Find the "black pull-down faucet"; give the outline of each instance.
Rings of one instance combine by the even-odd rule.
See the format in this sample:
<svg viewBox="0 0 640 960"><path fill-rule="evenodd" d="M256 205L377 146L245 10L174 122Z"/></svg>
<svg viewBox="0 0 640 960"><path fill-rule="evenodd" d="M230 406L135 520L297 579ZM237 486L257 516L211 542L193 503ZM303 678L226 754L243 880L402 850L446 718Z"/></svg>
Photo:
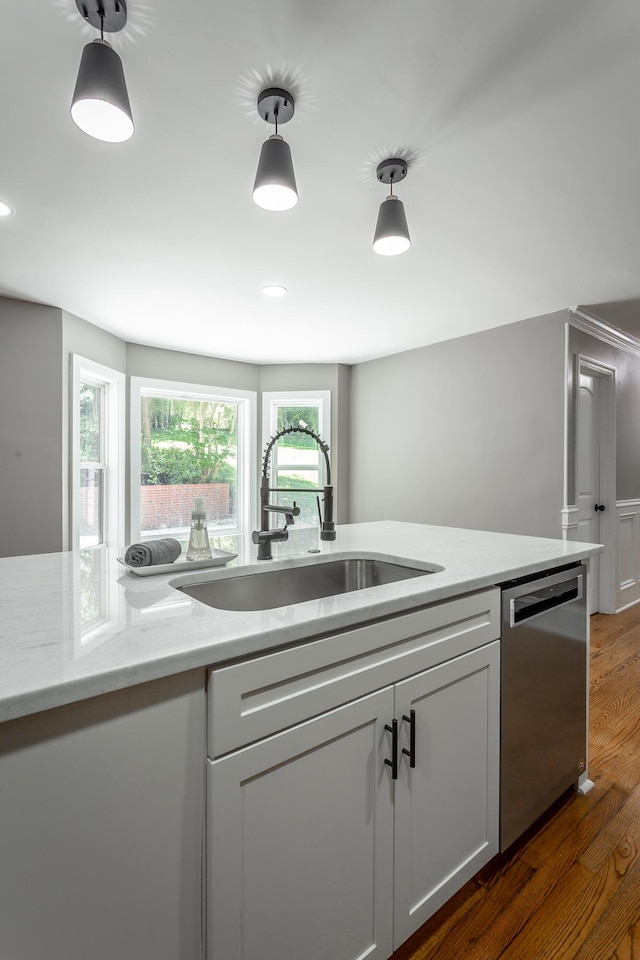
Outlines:
<svg viewBox="0 0 640 960"><path fill-rule="evenodd" d="M329 448L317 433L305 426L292 426L279 431L271 437L263 457L260 481L260 529L252 532L252 541L258 545L257 560L272 560L271 544L275 541L280 542L288 540L288 525L294 524L294 518L299 515L300 511L295 502L291 505L278 505L269 503L270 493L285 492L291 493L302 492L323 493L324 514L321 518L321 527L320 538L325 541L332 541L336 539L335 524L333 517L333 488L331 484L331 472L328 454ZM316 489L271 487L269 471L272 448L281 437L293 433L301 433L313 437L325 457L326 475L327 483L321 488ZM282 513L285 517L284 528L269 529L269 516L271 512Z"/></svg>

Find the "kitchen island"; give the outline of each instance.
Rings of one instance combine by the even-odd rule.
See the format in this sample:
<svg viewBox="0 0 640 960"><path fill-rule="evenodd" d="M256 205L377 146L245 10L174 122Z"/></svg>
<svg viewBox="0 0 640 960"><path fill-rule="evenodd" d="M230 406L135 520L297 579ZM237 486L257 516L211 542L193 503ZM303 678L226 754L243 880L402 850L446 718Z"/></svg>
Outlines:
<svg viewBox="0 0 640 960"><path fill-rule="evenodd" d="M339 932L332 957L362 956L359 929L373 926L368 955L386 959L407 924L383 903L412 847L408 834L393 848L392 780L382 781L379 771L391 772L387 727L405 682L425 678L416 698L424 700L428 690L432 723L449 713L441 734L458 738L460 751L474 729L481 731L452 775L455 794L467 793L467 806L455 808L450 815L475 823L480 837L469 836L475 855L451 881L433 884L430 912L497 850L498 583L587 559L598 546L385 521L340 527L336 543L323 544L322 555L372 554L440 568L437 573L278 609L240 612L213 609L175 590L169 576L143 578L125 572L107 550L87 571L80 553L0 560L0 948L18 960L48 954L53 959L251 957L269 936L279 939L277 898L265 880L276 871L292 878L291 897L305 874L305 861L314 860L314 875L329 898L317 900L318 922ZM360 795L347 789L338 806L345 824L331 823L334 790L324 769L306 770L313 829L265 770L293 770L293 756L328 758L348 771L362 770ZM327 856L329 829L356 837L359 799L370 806L361 829L359 856L347 857L368 879L360 894L354 890L347 916L326 916L342 899ZM209 851L208 890L209 945L203 940L202 853L205 833ZM290 861L269 844L280 828L300 831ZM239 801L255 811L246 822L253 848L234 815ZM466 791L455 789L462 765L473 771ZM312 689L297 679L327 669ZM249 873L236 861L239 846L248 850ZM242 909L228 891L245 889L247 901ZM300 944L300 960L324 955ZM241 943L237 925L247 916L247 940ZM203 831L205 780L209 794L207 826ZM242 795L245 782L260 785L254 796ZM303 922L287 936L310 936ZM320 796L312 777L321 777L327 795ZM216 941L225 916L236 918ZM399 795L405 767L395 771ZM398 754L411 752L408 735ZM369 795L373 769L377 796ZM456 735L456 716L467 718ZM296 955L288 939L283 955ZM349 661L358 667L347 671L338 666ZM341 757L334 744L350 745Z"/></svg>

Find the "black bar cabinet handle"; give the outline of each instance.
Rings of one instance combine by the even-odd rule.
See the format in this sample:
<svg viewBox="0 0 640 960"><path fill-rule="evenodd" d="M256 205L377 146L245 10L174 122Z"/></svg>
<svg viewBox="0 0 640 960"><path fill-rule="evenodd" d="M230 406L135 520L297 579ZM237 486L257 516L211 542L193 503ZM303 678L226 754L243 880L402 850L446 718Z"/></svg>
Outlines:
<svg viewBox="0 0 640 960"><path fill-rule="evenodd" d="M403 748L402 752L409 757L409 764L411 768L415 768L416 764L416 733L415 710L411 708L409 716L403 715L403 720L410 724L410 749Z"/></svg>
<svg viewBox="0 0 640 960"><path fill-rule="evenodd" d="M398 780L398 723L397 719L393 719L391 725L385 723L385 730L389 731L392 735L392 755L391 760L385 757L385 764L390 766L392 771L392 780Z"/></svg>

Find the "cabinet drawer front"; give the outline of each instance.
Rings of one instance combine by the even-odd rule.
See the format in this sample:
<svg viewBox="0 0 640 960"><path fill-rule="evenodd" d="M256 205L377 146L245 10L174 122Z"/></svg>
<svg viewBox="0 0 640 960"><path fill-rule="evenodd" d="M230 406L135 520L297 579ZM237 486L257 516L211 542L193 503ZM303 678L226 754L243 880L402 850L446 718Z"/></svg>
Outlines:
<svg viewBox="0 0 640 960"><path fill-rule="evenodd" d="M208 754L214 758L416 673L449 660L498 638L500 631L500 591L494 588L438 604L410 613L329 636L261 657L211 671L208 690Z"/></svg>

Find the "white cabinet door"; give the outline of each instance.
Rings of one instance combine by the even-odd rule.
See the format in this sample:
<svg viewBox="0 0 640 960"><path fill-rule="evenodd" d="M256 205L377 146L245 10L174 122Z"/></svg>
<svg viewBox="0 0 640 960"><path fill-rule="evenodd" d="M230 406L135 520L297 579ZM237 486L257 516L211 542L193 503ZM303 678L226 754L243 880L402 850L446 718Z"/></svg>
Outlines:
<svg viewBox="0 0 640 960"><path fill-rule="evenodd" d="M393 689L389 687L208 764L207 862L208 960L384 960L392 954L393 870L393 783L385 759L391 756L391 735L385 728L393 716Z"/></svg>
<svg viewBox="0 0 640 960"><path fill-rule="evenodd" d="M395 714L400 723L400 749L409 750L410 712L415 711L415 767L410 767L408 755L402 753L395 793L394 949L399 946L498 851L499 644L495 642L402 682L395 687Z"/></svg>

